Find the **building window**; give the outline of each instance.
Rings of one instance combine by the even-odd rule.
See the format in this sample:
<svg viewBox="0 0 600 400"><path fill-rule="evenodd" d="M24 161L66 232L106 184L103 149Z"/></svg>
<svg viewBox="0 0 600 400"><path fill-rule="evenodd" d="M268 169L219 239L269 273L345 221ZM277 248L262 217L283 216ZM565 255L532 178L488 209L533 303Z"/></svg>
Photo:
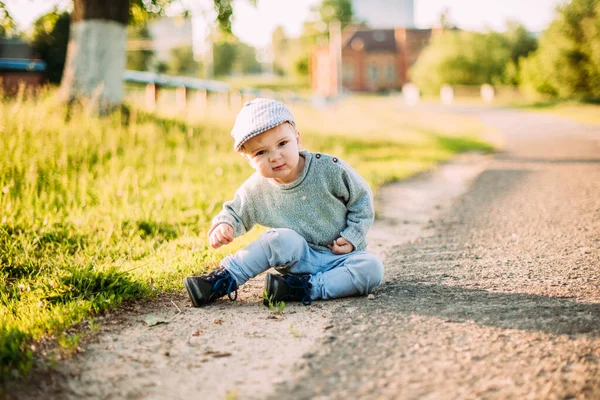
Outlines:
<svg viewBox="0 0 600 400"><path fill-rule="evenodd" d="M362 51L364 48L364 43L360 38L356 38L352 40L351 44L351 48L356 51Z"/></svg>
<svg viewBox="0 0 600 400"><path fill-rule="evenodd" d="M368 67L368 76L370 81L372 82L376 82L378 79L378 68L377 64L369 64Z"/></svg>
<svg viewBox="0 0 600 400"><path fill-rule="evenodd" d="M378 30L373 33L373 37L375 41L380 42L381 42L385 41L386 37L386 36L385 32L381 31Z"/></svg>
<svg viewBox="0 0 600 400"><path fill-rule="evenodd" d="M395 80L395 73L394 64L388 64L386 67L386 72L387 80L390 82L394 82Z"/></svg>
<svg viewBox="0 0 600 400"><path fill-rule="evenodd" d="M342 79L343 83L350 83L354 82L354 65L351 63L343 63L342 72Z"/></svg>

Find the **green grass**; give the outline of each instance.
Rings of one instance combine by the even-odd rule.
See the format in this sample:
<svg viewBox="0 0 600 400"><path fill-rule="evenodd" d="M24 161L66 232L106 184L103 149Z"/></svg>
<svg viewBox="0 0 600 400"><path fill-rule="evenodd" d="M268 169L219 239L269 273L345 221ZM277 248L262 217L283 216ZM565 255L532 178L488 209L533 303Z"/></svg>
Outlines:
<svg viewBox="0 0 600 400"><path fill-rule="evenodd" d="M284 313L285 307L285 302L283 301L277 301L273 302L273 295L269 296L267 292L267 291L266 287L263 292L263 301L266 300L269 309L271 313L281 315Z"/></svg>
<svg viewBox="0 0 600 400"><path fill-rule="evenodd" d="M38 100L5 100L0 103L0 196L0 381L27 374L39 352L38 341L55 343L65 349L76 347L79 336L70 336L65 331L75 324L129 300L150 298L158 293L182 289L182 278L190 274L207 271L225 255L250 243L260 232L259 228L219 250L210 249L206 235L211 219L252 171L243 158L233 152L229 131L235 114L228 112L200 122L191 118L187 121L155 116L133 110L126 125L122 114L100 119L76 112L67 123L64 109L49 96ZM359 170L374 188L387 181L401 179L428 168L460 151L475 150L491 151L491 147L476 138L481 126L463 117L421 115L399 111L388 99L358 98L332 109L318 110L299 105L293 106L306 148L335 154L347 160Z"/></svg>
<svg viewBox="0 0 600 400"><path fill-rule="evenodd" d="M550 113L558 116L568 118L580 122L591 124L600 124L600 104L592 102L564 101L548 101L524 105L522 108L531 111Z"/></svg>
<svg viewBox="0 0 600 400"><path fill-rule="evenodd" d="M310 79L307 77L297 77L293 78L287 77L276 77L251 76L229 77L224 79L234 90L238 90L251 88L261 90L285 91L306 92L310 92Z"/></svg>

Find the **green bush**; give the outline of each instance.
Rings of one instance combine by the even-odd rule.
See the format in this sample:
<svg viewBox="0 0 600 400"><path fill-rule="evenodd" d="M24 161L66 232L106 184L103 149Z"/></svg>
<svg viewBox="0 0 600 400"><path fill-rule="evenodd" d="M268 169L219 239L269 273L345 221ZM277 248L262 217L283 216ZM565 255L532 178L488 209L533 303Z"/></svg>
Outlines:
<svg viewBox="0 0 600 400"><path fill-rule="evenodd" d="M47 69L46 71L48 79L51 83L60 83L64 68L69 37L70 21L70 16L68 12L58 12L56 9L51 12L40 17L33 23L33 34L32 47L47 64Z"/></svg>
<svg viewBox="0 0 600 400"><path fill-rule="evenodd" d="M479 85L487 83L496 85L507 84L516 84L518 80L518 74L516 67L518 60L531 52L536 46L536 41L521 25L510 22L506 33L491 32L487 33L482 33L454 30L446 30L441 34L433 37L432 42L424 50L410 72L413 81L426 94L438 94L442 85Z"/></svg>
<svg viewBox="0 0 600 400"><path fill-rule="evenodd" d="M600 0L573 0L558 7L558 17L543 34L538 50L528 58L521 61L521 86L526 93L565 99L571 98L578 99L600 99Z"/></svg>

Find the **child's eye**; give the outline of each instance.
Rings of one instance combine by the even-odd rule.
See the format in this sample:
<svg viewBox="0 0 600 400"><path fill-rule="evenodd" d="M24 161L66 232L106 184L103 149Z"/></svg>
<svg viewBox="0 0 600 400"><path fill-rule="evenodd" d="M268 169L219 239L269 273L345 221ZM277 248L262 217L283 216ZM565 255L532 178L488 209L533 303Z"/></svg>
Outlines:
<svg viewBox="0 0 600 400"><path fill-rule="evenodd" d="M256 156L260 156L266 153L266 151L265 150L261 150L259 151L254 155Z"/></svg>
<svg viewBox="0 0 600 400"><path fill-rule="evenodd" d="M279 144L280 148L281 147L285 146L289 141L286 140L281 142Z"/></svg>

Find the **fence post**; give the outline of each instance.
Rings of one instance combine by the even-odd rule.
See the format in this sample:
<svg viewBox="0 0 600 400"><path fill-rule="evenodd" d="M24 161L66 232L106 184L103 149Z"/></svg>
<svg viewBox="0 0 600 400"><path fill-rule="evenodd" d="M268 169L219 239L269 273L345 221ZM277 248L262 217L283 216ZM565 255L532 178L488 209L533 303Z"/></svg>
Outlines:
<svg viewBox="0 0 600 400"><path fill-rule="evenodd" d="M441 100L442 104L449 105L453 104L454 98L454 91L452 87L448 85L443 85L440 92Z"/></svg>
<svg viewBox="0 0 600 400"><path fill-rule="evenodd" d="M206 114L207 104L207 91L204 89L198 89L196 92L196 105L198 109L198 113L203 116L207 115Z"/></svg>
<svg viewBox="0 0 600 400"><path fill-rule="evenodd" d="M180 86L176 88L176 108L178 113L183 113L186 111L187 107L187 100L186 87L184 86Z"/></svg>
<svg viewBox="0 0 600 400"><path fill-rule="evenodd" d="M416 105L419 101L420 97L420 93L419 89L414 83L408 83L402 86L402 95L404 100L406 104L412 106Z"/></svg>
<svg viewBox="0 0 600 400"><path fill-rule="evenodd" d="M149 111L154 111L156 108L156 106L158 98L159 86L153 83L148 83L146 86L145 98L146 102L146 106Z"/></svg>
<svg viewBox="0 0 600 400"><path fill-rule="evenodd" d="M481 87L480 92L481 98L482 98L484 102L489 103L493 101L495 97L495 91L493 87L489 84L483 84Z"/></svg>

